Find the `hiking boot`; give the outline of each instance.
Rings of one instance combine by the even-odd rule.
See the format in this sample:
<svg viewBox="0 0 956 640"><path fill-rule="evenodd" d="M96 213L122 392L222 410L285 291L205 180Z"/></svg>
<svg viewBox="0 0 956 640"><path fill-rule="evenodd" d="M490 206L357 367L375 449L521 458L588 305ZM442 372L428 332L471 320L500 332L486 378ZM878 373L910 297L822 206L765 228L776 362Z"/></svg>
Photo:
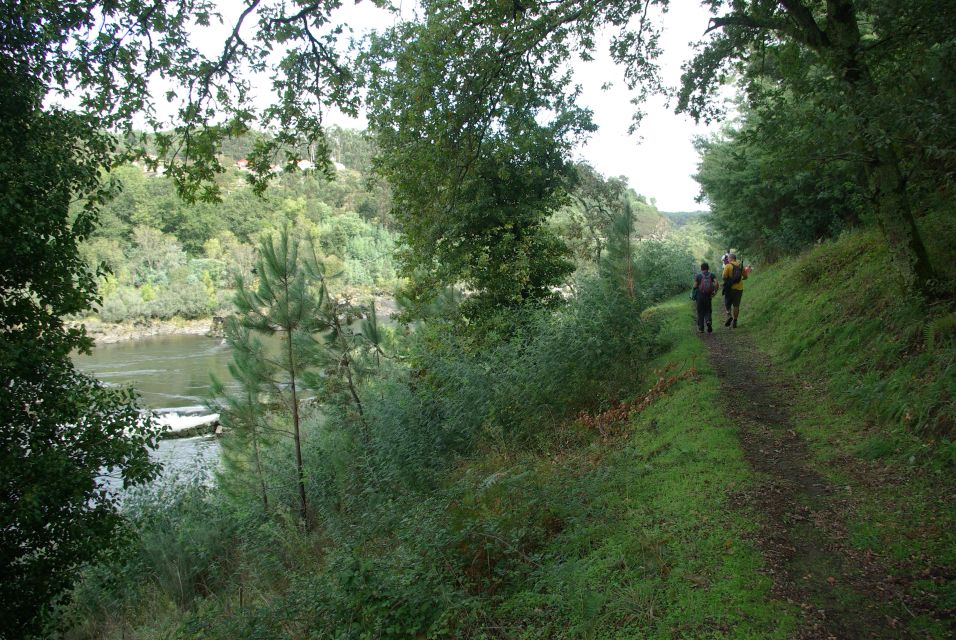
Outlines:
<svg viewBox="0 0 956 640"><path fill-rule="evenodd" d="M732 316L728 316L725 322L725 327L730 327L733 320Z"/></svg>
<svg viewBox="0 0 956 640"><path fill-rule="evenodd" d="M732 326L733 328L737 328L737 320L735 319L733 319Z"/></svg>
<svg viewBox="0 0 956 640"><path fill-rule="evenodd" d="M711 322L707 322L706 329L708 333L712 333L712 326Z"/></svg>

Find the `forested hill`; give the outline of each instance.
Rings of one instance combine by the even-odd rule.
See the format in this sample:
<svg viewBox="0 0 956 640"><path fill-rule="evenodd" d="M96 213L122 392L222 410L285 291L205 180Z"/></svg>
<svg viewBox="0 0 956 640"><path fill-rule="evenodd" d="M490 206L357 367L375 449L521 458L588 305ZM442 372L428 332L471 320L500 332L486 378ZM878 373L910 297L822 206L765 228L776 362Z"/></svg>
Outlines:
<svg viewBox="0 0 956 640"><path fill-rule="evenodd" d="M298 170L290 172L276 164L270 186L261 197L252 191L248 159L259 136L250 135L224 141L221 161L227 168L216 182L222 194L219 202L183 202L172 180L140 163L115 168L109 178L120 186L119 193L101 208L98 228L79 250L92 269L103 263L112 271L98 281L102 301L96 309L98 318L106 322L178 318L190 319L231 313L236 275L248 276L255 261L255 247L260 235L291 223L312 235L325 271L335 275L335 287L339 294L362 298L374 295L393 296L399 283L399 268L395 258L397 234L390 189L370 172L375 148L367 133L334 127L326 133L332 153L331 177L316 169L310 160L300 161ZM625 197L632 205L635 237L662 239L671 232L671 224L650 202L618 179L607 179L583 163L574 169L579 176L567 202L552 213L549 224L567 248L576 267L590 263L606 245L614 214L612 198ZM689 247L696 241L692 234L683 234L678 242Z"/></svg>
<svg viewBox="0 0 956 640"><path fill-rule="evenodd" d="M324 130L324 148L328 149L333 164L370 176L375 145L365 131L333 126ZM253 154L256 142L271 139L265 134L250 133L242 136L225 138L218 151L224 159L233 162L249 159ZM311 146L299 150L305 159L311 162L315 160L317 153L320 157L323 151Z"/></svg>
<svg viewBox="0 0 956 640"><path fill-rule="evenodd" d="M109 177L120 185L120 192L101 209L98 228L80 249L89 265L106 264L112 272L98 282L102 301L97 309L99 318L107 322L228 315L231 311L236 276L249 277L255 261L255 246L261 234L293 223L312 235L324 269L335 276L337 292L353 295L391 294L397 282L394 221L390 217L391 200L388 188L370 175L373 146L362 132L332 127L325 138L332 152L331 178L313 168L316 164L304 159L293 174L276 165L271 187L261 196L256 195L249 184L250 170L248 159L261 136L249 135L224 140L220 160L227 170L216 180L221 193L220 202L186 202L178 195L174 182L141 163L119 167Z"/></svg>
<svg viewBox="0 0 956 640"><path fill-rule="evenodd" d="M696 211L666 212L661 212L663 216L669 220L674 226L680 227L698 220L706 216L708 212L704 210L698 210Z"/></svg>

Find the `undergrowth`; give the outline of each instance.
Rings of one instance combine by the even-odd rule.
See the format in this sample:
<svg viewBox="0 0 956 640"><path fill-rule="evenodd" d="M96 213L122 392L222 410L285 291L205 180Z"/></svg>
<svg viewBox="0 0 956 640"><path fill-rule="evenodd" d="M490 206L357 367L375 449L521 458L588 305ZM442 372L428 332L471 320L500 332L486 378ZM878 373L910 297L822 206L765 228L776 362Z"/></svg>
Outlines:
<svg viewBox="0 0 956 640"><path fill-rule="evenodd" d="M851 232L768 269L765 273L755 272L748 282L743 310L748 322L760 327L755 336L762 347L773 354L810 385L823 385L828 398L861 418L857 432L857 454L868 459L894 457L907 463L952 470L956 463L956 309L952 279L943 283L943 299L931 304L922 303L904 287L884 241L876 230ZM923 220L924 236L932 239L933 258L941 274L949 273L956 255L956 223L950 215Z"/></svg>
<svg viewBox="0 0 956 640"><path fill-rule="evenodd" d="M603 375L620 381L601 401L583 402L573 393L562 401L547 384L535 393L557 405L530 439L508 437L531 420L533 402L502 423L495 411L468 417L476 427L473 448L432 466L388 462L382 449L358 465L348 463L349 440L314 421L310 431L310 490L319 516L311 531L304 531L292 516L292 487L286 488L289 515L259 513L255 501L194 484L146 501L130 514L140 542L105 564L90 568L63 620L73 621L70 638L631 638L786 637L796 618L792 608L769 598L770 581L760 573L761 558L748 541L755 525L728 507L728 494L750 483L750 473L717 405L717 382L688 326L686 305L672 302L615 325L653 327L657 360L645 362L628 376L605 364ZM407 458L443 450L441 434L408 422L416 411L455 420L467 405L423 404L422 398L406 397L389 413L407 420L385 443L405 442L393 454ZM512 355L489 353L477 362L546 362L568 381L583 353L545 359L545 355L575 339L569 326L550 326L556 341ZM496 383L468 391L513 398L512 374L504 370ZM471 375L487 376L484 366L457 371L459 385ZM583 364L588 376L597 375L601 357ZM404 478L414 468L424 469L425 479ZM533 378L516 390L530 395ZM418 394L429 379L418 373Z"/></svg>
<svg viewBox="0 0 956 640"><path fill-rule="evenodd" d="M546 310L524 317L505 338L475 342L440 323L422 327L382 376L363 387L371 443L363 446L329 414L309 417L305 450L312 524L306 529L295 519L287 453L278 446L265 461L276 506L262 514L255 496L194 485L146 502L129 520L140 541L104 564L90 568L63 617L72 638L785 638L794 632L800 616L794 606L773 599L760 555L751 542L757 529L751 515L731 508L731 495L753 488L753 475L721 408L716 377L695 334L686 299L648 308L595 286L558 313ZM886 551L928 571L912 575L941 601L956 600L951 586L933 571L955 566L951 500L937 486L952 481L953 353L945 304L923 309L894 287L888 259L875 235L858 231L751 277L744 300L743 326L803 382L794 420L828 474L856 498L847 526L852 544ZM877 464L888 473L886 486L868 486L856 472Z"/></svg>

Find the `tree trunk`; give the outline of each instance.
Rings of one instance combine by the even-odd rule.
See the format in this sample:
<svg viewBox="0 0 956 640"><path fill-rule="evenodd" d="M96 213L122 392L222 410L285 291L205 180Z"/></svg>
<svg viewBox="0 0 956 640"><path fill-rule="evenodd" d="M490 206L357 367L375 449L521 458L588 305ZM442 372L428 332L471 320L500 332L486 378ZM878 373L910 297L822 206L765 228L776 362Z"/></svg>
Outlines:
<svg viewBox="0 0 956 640"><path fill-rule="evenodd" d="M296 458L296 473L300 506L300 516L303 523L307 523L307 502L304 484L304 475L301 449L300 420L296 386L296 374L294 362L294 355L292 341L292 332L290 328L287 332L287 347L289 351L290 375L290 388L291 388L295 454Z"/></svg>
<svg viewBox="0 0 956 640"><path fill-rule="evenodd" d="M876 202L878 222L906 286L917 293L925 300L932 298L936 279L928 254L917 227L900 162L889 135L870 115L870 105L880 101L879 92L867 63L862 57L860 33L854 0L830 0L828 4L827 29L816 42L817 51L828 54L846 84L849 104L860 123L860 133L865 154L865 168L870 190ZM792 16L801 13L789 7ZM806 28L811 32L814 27L807 24Z"/></svg>
<svg viewBox="0 0 956 640"><path fill-rule="evenodd" d="M263 504L264 512L269 512L268 495L267 490L262 469L257 430L253 426L253 443L255 460L256 470L260 483L260 487Z"/></svg>
<svg viewBox="0 0 956 640"><path fill-rule="evenodd" d="M362 435L367 448L370 444L370 435L364 413L363 406L354 383L351 368L351 351L338 315L337 309L333 306L332 311L332 320L342 354L339 366L344 369L349 390L357 409L362 427Z"/></svg>
<svg viewBox="0 0 956 640"><path fill-rule="evenodd" d="M895 262L907 286L926 300L933 298L936 277L929 260L929 256L918 230L912 211L904 177L901 172L895 151L889 147L872 149L873 156L868 162L868 171L871 187L877 199L879 225L888 243Z"/></svg>

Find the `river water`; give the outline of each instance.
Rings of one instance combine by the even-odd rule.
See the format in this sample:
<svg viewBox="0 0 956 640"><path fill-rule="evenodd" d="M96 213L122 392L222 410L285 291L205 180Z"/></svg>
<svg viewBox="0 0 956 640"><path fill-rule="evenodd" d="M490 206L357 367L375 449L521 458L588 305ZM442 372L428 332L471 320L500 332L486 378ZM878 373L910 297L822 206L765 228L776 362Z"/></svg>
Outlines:
<svg viewBox="0 0 956 640"><path fill-rule="evenodd" d="M227 368L233 356L222 338L194 335L167 335L150 337L96 346L90 355L74 355L74 361L78 369L109 385L133 387L138 393L144 406L174 420L178 416L191 416L215 413L206 405L214 400L211 391L211 374L223 382L227 389L236 386ZM187 475L197 472L206 477L219 461L219 443L215 435L189 438L162 440L153 457L164 464L164 477ZM278 343L266 338L266 349L278 348ZM379 316L381 325L391 324L390 318Z"/></svg>
<svg viewBox="0 0 956 640"><path fill-rule="evenodd" d="M211 400L210 374L227 383L232 380L227 368L232 354L221 338L191 335L173 335L148 337L135 340L97 346L90 355L78 355L73 358L78 369L95 377L108 385L131 386L138 392L145 407L166 414L182 414L211 413L206 406ZM163 476L167 477L207 473L218 463L219 445L214 435L191 438L163 440L153 456L164 465Z"/></svg>

